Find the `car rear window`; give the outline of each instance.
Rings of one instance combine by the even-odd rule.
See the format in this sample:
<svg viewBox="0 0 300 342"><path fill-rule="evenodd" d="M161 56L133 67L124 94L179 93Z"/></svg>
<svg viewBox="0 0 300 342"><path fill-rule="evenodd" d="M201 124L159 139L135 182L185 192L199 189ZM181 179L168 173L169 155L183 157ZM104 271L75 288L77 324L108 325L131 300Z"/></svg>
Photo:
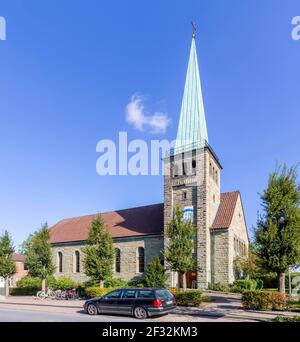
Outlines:
<svg viewBox="0 0 300 342"><path fill-rule="evenodd" d="M135 298L136 291L134 290L125 290L123 293L122 298Z"/></svg>
<svg viewBox="0 0 300 342"><path fill-rule="evenodd" d="M162 290L157 290L155 291L157 299L164 300L168 299L169 298L173 298L173 295L170 291L165 289L160 289Z"/></svg>
<svg viewBox="0 0 300 342"><path fill-rule="evenodd" d="M137 298L145 298L150 299L148 298L153 299L154 297L154 295L152 290L139 290L137 296Z"/></svg>

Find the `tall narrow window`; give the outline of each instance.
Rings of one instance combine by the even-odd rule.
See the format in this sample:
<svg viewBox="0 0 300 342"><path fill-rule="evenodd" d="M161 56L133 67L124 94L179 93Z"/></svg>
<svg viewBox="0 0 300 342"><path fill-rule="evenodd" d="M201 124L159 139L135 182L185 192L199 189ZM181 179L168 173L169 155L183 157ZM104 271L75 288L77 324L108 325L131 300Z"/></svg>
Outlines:
<svg viewBox="0 0 300 342"><path fill-rule="evenodd" d="M120 273L121 271L121 253L119 248L116 248L115 251L115 272Z"/></svg>
<svg viewBox="0 0 300 342"><path fill-rule="evenodd" d="M79 251L75 251L75 271L76 273L80 273L80 253Z"/></svg>
<svg viewBox="0 0 300 342"><path fill-rule="evenodd" d="M144 249L143 247L139 247L138 250L138 271L139 273L143 273L144 271Z"/></svg>
<svg viewBox="0 0 300 342"><path fill-rule="evenodd" d="M58 272L61 273L63 272L63 256L62 252L58 252Z"/></svg>

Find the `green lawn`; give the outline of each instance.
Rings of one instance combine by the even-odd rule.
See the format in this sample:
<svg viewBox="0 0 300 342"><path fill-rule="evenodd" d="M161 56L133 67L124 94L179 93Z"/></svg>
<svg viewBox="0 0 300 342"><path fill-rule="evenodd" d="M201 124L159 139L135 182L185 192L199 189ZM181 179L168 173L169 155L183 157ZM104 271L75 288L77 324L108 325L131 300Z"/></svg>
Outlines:
<svg viewBox="0 0 300 342"><path fill-rule="evenodd" d="M290 310L293 311L300 311L300 301L291 301L290 304Z"/></svg>

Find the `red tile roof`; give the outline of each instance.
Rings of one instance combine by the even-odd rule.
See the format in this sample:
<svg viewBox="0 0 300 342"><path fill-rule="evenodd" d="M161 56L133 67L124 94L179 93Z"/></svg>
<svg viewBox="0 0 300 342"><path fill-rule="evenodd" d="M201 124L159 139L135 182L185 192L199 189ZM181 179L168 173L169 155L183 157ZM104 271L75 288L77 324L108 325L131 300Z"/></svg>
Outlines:
<svg viewBox="0 0 300 342"><path fill-rule="evenodd" d="M163 204L155 204L146 206L116 211L101 213L103 219L107 226L109 231L113 237L126 237L156 234L161 234L163 231ZM83 241L87 239L89 227L92 221L97 215L90 215L61 220L50 229L50 243Z"/></svg>
<svg viewBox="0 0 300 342"><path fill-rule="evenodd" d="M16 261L17 262L24 262L25 260L25 255L22 255L17 253L13 253L12 256L12 260Z"/></svg>
<svg viewBox="0 0 300 342"><path fill-rule="evenodd" d="M140 207L102 213L101 215L108 228L113 238L139 236L155 234L162 234L164 222L163 215L163 203ZM89 227L92 221L97 215L89 215L61 220L50 229L50 243L57 243L83 241L87 239ZM212 228L228 228L231 223L234 211L239 194L239 191L221 193L221 202L215 219Z"/></svg>
<svg viewBox="0 0 300 342"><path fill-rule="evenodd" d="M231 192L221 193L221 196L219 208L215 219L212 226L213 229L218 228L227 228L230 226L234 212L238 197L240 196L240 192L238 191L233 191L235 192Z"/></svg>

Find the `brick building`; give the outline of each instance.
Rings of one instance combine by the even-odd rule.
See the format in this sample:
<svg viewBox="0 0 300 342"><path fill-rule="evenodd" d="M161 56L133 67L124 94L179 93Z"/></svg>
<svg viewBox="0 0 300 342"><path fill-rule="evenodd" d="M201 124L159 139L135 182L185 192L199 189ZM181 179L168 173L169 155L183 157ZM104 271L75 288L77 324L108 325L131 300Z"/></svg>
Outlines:
<svg viewBox="0 0 300 342"><path fill-rule="evenodd" d="M168 242L164 235L164 231L172 217L175 206L179 205L183 208L186 219L192 220L197 229L194 255L197 261L197 270L188 275L188 287L206 288L209 283L232 283L235 278L234 269L234 260L237 255L246 255L248 250L248 236L240 191L221 193L221 163L209 143L202 95L195 40L193 34L185 86L175 147L164 160L164 203L135 208L103 213L103 218L113 238L116 250L115 275L126 279L139 278L143 276L148 263L154 256L160 255ZM95 215L80 217L62 220L52 227L50 233L54 261L56 265L56 276L69 275L75 280L80 281L87 280L83 267L81 249L87 237L89 226ZM169 281L171 286L176 286L180 280L177 274L169 271Z"/></svg>

